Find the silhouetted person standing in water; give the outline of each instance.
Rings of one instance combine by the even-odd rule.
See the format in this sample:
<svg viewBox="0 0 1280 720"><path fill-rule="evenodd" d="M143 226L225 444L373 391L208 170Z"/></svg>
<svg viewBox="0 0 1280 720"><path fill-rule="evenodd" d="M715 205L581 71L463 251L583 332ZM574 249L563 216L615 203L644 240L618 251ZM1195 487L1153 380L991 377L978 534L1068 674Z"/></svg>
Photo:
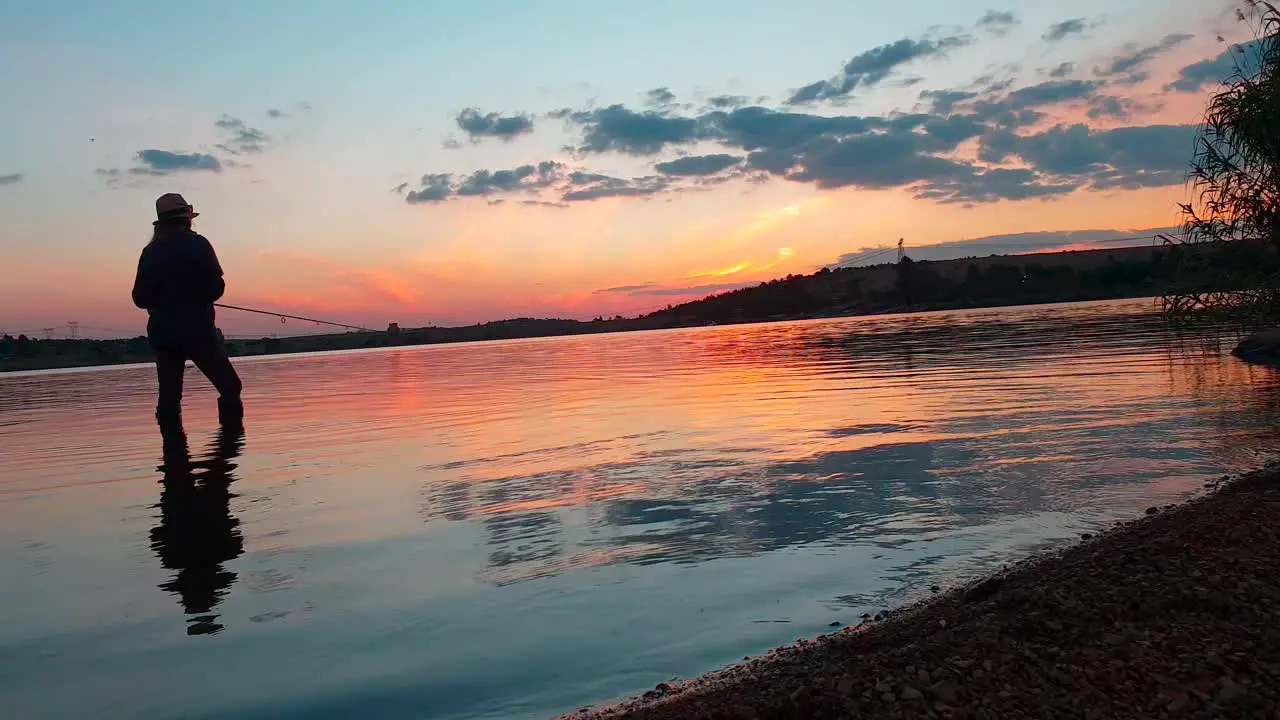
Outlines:
<svg viewBox="0 0 1280 720"><path fill-rule="evenodd" d="M181 408L185 363L189 359L201 370L219 392L218 407L220 424L237 429L243 421L242 384L227 355L221 334L216 327L214 304L225 292L223 272L210 242L192 230L192 220L198 215L180 194L170 193L157 198L153 237L141 254L131 297L135 305L148 311L148 337L154 351L159 385L156 418L163 433L180 432L182 427Z"/></svg>

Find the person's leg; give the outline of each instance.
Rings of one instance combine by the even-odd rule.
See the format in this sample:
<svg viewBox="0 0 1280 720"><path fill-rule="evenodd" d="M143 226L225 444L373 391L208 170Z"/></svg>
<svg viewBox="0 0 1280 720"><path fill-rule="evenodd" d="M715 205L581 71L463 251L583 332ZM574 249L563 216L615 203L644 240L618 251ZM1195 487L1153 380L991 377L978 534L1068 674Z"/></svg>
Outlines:
<svg viewBox="0 0 1280 720"><path fill-rule="evenodd" d="M219 394L218 402L219 420L223 426L237 426L243 421L243 407L241 397L242 383L226 352L225 347L216 335L210 337L191 349L191 359L212 383Z"/></svg>
<svg viewBox="0 0 1280 720"><path fill-rule="evenodd" d="M181 405L186 355L179 349L155 347L154 351L158 382L158 391L156 411L156 419L163 433L178 433L182 432Z"/></svg>

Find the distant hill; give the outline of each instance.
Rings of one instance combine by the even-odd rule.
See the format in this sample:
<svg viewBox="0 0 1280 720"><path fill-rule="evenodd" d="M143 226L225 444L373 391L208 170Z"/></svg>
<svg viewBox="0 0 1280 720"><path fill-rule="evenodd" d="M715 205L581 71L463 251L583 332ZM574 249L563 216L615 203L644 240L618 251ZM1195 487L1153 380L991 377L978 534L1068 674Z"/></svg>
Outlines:
<svg viewBox="0 0 1280 720"><path fill-rule="evenodd" d="M227 341L228 351L234 356L303 352L408 345L466 342L868 314L1157 296L1176 280L1170 254L1187 250L1144 245L1139 247L994 256L935 261L915 261L908 257L900 263L822 270L809 275L792 275L634 317L591 320L519 318L460 327L389 328L384 331ZM0 339L0 371L151 361L151 352L144 337L121 340L48 340L6 336ZM1204 277L1176 277L1177 282L1198 284L1203 289L1241 289L1215 286L1233 267L1280 269L1275 245L1236 243L1206 251L1216 254L1204 263Z"/></svg>

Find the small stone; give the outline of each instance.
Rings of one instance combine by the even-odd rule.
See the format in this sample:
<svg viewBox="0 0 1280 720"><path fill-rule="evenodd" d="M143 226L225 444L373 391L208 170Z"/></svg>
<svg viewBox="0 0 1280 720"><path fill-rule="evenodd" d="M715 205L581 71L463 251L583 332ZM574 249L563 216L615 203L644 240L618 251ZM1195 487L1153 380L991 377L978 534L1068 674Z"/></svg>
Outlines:
<svg viewBox="0 0 1280 720"><path fill-rule="evenodd" d="M887 693L891 691L891 687L887 683L883 681L878 681L875 686L875 691L882 693Z"/></svg>
<svg viewBox="0 0 1280 720"><path fill-rule="evenodd" d="M924 695L918 690L911 686L904 686L899 693L902 700L912 701L921 699Z"/></svg>
<svg viewBox="0 0 1280 720"><path fill-rule="evenodd" d="M839 621L831 621L833 622L829 623L829 627L839 627L843 624Z"/></svg>
<svg viewBox="0 0 1280 720"><path fill-rule="evenodd" d="M978 602L986 599L998 592L1004 582L1001 579L992 577L984 580L970 587L964 594L964 602Z"/></svg>
<svg viewBox="0 0 1280 720"><path fill-rule="evenodd" d="M1217 695L1216 700L1219 703L1223 703L1230 702L1244 695L1244 690L1234 681L1228 677L1223 680L1222 686Z"/></svg>
<svg viewBox="0 0 1280 720"><path fill-rule="evenodd" d="M958 687L955 682L949 680L945 680L935 685L931 688L931 692L936 699L943 703L950 705L955 704L957 697Z"/></svg>
<svg viewBox="0 0 1280 720"><path fill-rule="evenodd" d="M1159 510L1156 506L1151 506L1146 509L1145 512L1146 515L1152 515L1156 514Z"/></svg>

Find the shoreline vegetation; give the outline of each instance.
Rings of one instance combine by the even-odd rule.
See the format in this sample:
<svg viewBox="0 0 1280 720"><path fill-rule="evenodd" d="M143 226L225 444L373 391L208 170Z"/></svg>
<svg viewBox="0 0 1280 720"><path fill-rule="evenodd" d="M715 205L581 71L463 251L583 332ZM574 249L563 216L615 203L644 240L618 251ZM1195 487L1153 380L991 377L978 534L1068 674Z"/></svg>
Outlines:
<svg viewBox="0 0 1280 720"><path fill-rule="evenodd" d="M907 257L897 263L819 271L809 275L795 275L710 296L635 317L586 320L520 318L459 327L400 328L394 322L385 330L227 340L227 350L232 357L541 337L898 313L1149 297L1158 296L1173 282L1206 290L1240 290L1234 287L1217 288L1210 279L1186 276L1179 262L1188 252L1211 252L1213 277L1224 276L1224 268L1280 268L1280 258L1271 244L1236 242L1206 249L1171 246L1150 246L995 256L938 261L915 261ZM153 356L145 336L110 340L76 339L46 339L0 335L0 372L152 362Z"/></svg>
<svg viewBox="0 0 1280 720"><path fill-rule="evenodd" d="M1190 717L1275 718L1280 710L1280 569L1280 468L1274 466L1238 477L1209 483L1210 490L1181 504L1147 509L1146 515L1062 549L1034 555L995 574L811 640L806 640L686 682L662 683L642 695L609 707L586 708L561 716L565 720L625 720L797 718L1173 718Z"/></svg>

